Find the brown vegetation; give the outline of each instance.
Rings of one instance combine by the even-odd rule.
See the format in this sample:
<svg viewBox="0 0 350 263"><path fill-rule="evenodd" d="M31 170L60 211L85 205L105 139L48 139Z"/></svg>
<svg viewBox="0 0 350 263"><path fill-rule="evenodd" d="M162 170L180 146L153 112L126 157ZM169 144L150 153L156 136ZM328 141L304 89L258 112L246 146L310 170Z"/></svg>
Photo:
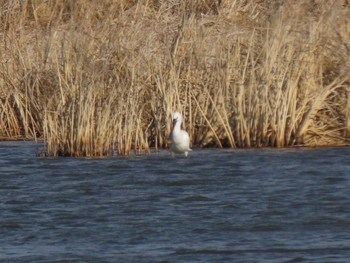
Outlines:
<svg viewBox="0 0 350 263"><path fill-rule="evenodd" d="M101 156L114 154L128 155L131 150L145 152L151 147L164 147L171 127L171 113L176 110L184 112L185 124L193 145L225 147L259 147L264 146L281 147L297 145L337 145L350 143L350 7L347 1L313 1L231 0L171 1L153 0L87 1L42 0L12 1L0 0L0 60L0 138L35 138L42 135L46 143L46 154L53 156Z"/></svg>

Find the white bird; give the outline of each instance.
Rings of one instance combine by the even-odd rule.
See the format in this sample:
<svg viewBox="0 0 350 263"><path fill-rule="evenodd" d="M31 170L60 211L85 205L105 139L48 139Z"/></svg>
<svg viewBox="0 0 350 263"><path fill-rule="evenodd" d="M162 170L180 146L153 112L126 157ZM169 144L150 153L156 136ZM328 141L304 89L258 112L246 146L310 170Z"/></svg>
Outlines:
<svg viewBox="0 0 350 263"><path fill-rule="evenodd" d="M173 128L171 134L169 135L169 139L171 142L170 146L170 150L174 153L180 154L184 153L187 158L188 152L188 151L192 151L192 149L190 149L190 139L188 133L184 130L181 129L182 120L183 120L182 116L180 112L174 112L173 117Z"/></svg>

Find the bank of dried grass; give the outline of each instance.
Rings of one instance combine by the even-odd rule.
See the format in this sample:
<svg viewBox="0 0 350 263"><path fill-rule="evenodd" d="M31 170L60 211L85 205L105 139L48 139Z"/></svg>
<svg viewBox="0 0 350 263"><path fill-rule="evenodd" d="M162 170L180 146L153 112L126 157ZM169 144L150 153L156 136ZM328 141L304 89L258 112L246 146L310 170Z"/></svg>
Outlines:
<svg viewBox="0 0 350 263"><path fill-rule="evenodd" d="M228 1L162 1L152 0L92 1L35 0L29 1L2 1L0 9L1 33L0 98L0 136L10 138L42 136L46 143L47 155L82 156L128 155L132 149L138 153L148 152L150 146L166 148L166 138L171 128L170 118L174 109L183 112L192 143L197 146L238 147L281 147L297 145L340 145L349 143L350 125L349 61L350 53L350 8L346 1Z"/></svg>

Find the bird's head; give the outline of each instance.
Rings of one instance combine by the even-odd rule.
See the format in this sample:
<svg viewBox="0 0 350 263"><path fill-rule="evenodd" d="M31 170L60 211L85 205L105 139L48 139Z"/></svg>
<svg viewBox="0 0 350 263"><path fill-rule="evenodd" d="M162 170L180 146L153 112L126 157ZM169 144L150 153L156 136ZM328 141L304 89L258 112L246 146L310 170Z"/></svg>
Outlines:
<svg viewBox="0 0 350 263"><path fill-rule="evenodd" d="M174 112L173 115L173 125L174 125L178 122L180 122L181 124L182 120L182 116L180 112Z"/></svg>

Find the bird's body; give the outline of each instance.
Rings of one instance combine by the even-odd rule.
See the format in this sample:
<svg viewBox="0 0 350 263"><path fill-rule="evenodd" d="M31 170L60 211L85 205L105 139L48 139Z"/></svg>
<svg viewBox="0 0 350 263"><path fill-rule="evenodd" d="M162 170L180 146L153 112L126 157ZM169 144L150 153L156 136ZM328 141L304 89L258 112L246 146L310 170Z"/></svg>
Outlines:
<svg viewBox="0 0 350 263"><path fill-rule="evenodd" d="M190 139L188 134L185 130L181 130L182 117L181 113L177 112L176 111L173 115L173 123L174 123L172 131L169 137L169 138L171 142L170 146L170 150L174 153L180 154L184 153L187 158L187 156L189 151L193 151L190 148Z"/></svg>

